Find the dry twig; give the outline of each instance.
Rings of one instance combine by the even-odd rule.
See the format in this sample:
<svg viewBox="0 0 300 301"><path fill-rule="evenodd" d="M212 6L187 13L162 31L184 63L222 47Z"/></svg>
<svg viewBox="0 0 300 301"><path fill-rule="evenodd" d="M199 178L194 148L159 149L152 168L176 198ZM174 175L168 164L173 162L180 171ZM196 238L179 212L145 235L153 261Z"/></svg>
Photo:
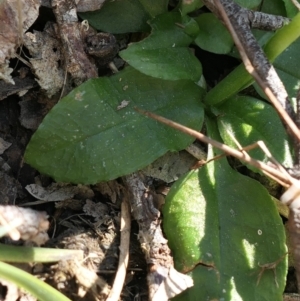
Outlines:
<svg viewBox="0 0 300 301"><path fill-rule="evenodd" d="M280 28L289 22L289 19L280 16L276 16L253 11L243 8L231 0L203 0L204 4L223 22L228 26L231 27L231 34L234 34L233 38L242 46L249 61L261 79L264 79L264 81L283 107L292 118L295 114L291 105L288 99L288 95L285 88L272 65L271 65L266 56L253 35L251 31L251 27L267 30L275 30ZM238 39L235 38L237 35Z"/></svg>
<svg viewBox="0 0 300 301"><path fill-rule="evenodd" d="M296 117L289 103L288 96L286 91L273 66L268 61L252 34L249 36L250 26L245 28L245 31L241 33L249 35L246 40L239 32L240 21L236 21L233 17L230 19L227 12L219 0L215 0L215 4L222 19L230 33L238 49L246 69L254 78L263 90L277 111L279 115L284 121L296 138L300 141L300 131L290 116ZM289 111L289 114L286 112Z"/></svg>
<svg viewBox="0 0 300 301"><path fill-rule="evenodd" d="M153 113L142 110L136 108L137 111L160 122L165 124L191 136L192 136L201 141L207 144L210 144L219 149L223 151L227 154L237 158L263 171L272 175L276 179L282 182L284 186L289 186L296 181L296 180L291 177L288 173L284 173L258 160L253 159L246 153L239 150L234 149L224 144L210 138L201 133L170 120L161 116L157 115ZM247 147L243 147L242 151L248 148Z"/></svg>
<svg viewBox="0 0 300 301"><path fill-rule="evenodd" d="M296 0L291 0L292 2L299 11L300 9L300 5L298 1Z"/></svg>

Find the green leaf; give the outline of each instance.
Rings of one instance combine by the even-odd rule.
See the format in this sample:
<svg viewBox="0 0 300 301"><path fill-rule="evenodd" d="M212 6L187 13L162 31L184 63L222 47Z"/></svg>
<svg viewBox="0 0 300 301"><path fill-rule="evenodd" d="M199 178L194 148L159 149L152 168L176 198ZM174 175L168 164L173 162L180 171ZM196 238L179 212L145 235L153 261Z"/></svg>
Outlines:
<svg viewBox="0 0 300 301"><path fill-rule="evenodd" d="M248 86L254 82L253 78L251 76L245 69L243 65L240 65L236 68L213 88L207 93L204 100L205 104L210 105L215 105L223 101L239 92L242 89ZM299 29L300 21L300 13L298 13L288 25L286 25L275 33L267 43L264 48L266 54L270 61L272 62L287 48L298 38L300 33Z"/></svg>
<svg viewBox="0 0 300 301"><path fill-rule="evenodd" d="M297 64L295 64L295 59L300 51L300 39L298 39L284 50L280 56L278 56L273 64L288 93L290 99L296 98L299 87L300 81L300 71ZM267 99L266 96L255 82L254 86L258 93L265 99Z"/></svg>
<svg viewBox="0 0 300 301"><path fill-rule="evenodd" d="M293 4L291 0L283 0L284 4L286 9L287 17L292 18L298 13L298 11L297 7Z"/></svg>
<svg viewBox="0 0 300 301"><path fill-rule="evenodd" d="M264 141L264 142L274 157L286 167L291 167L293 163L289 145L289 140L285 130L274 108L270 105L260 100L251 97L243 96L238 96L229 99L216 109L218 128L225 144L237 149L237 145L233 142L232 135L244 147L254 143L260 140ZM270 159L264 154L260 148L256 148L249 151L248 154L256 159L266 162ZM251 167L249 166L250 169L258 170Z"/></svg>
<svg viewBox="0 0 300 301"><path fill-rule="evenodd" d="M196 81L200 79L202 72L201 64L188 48L188 45L193 41L194 37L198 30L197 23L188 17L182 18L179 13L168 13L157 16L150 23L152 30L151 35L142 41L131 45L126 50L120 51L120 56L129 64L144 74L159 78L170 80L189 79ZM187 28L183 28L177 24L182 24Z"/></svg>
<svg viewBox="0 0 300 301"><path fill-rule="evenodd" d="M235 2L241 6L246 8L253 9L258 8L260 4L263 1L261 0L236 0L233 2Z"/></svg>
<svg viewBox="0 0 300 301"><path fill-rule="evenodd" d="M196 45L205 50L208 51L219 54L225 54L229 53L234 44L230 34L226 28L217 17L210 13L205 13L196 18L196 20L199 26L199 33L195 40Z"/></svg>
<svg viewBox="0 0 300 301"><path fill-rule="evenodd" d="M11 265L7 264L3 262L0 262L0 275L1 279L4 279L16 284L19 287L24 289L41 301L51 301L55 300L60 301L71 301L71 300L58 291L48 284L38 279L34 276L22 270Z"/></svg>
<svg viewBox="0 0 300 301"><path fill-rule="evenodd" d="M298 58L300 50L300 39L298 39L288 47L283 52L275 61L273 65L278 72L280 77L288 91L289 97L296 97L299 88L300 78L300 71L296 62L294 61Z"/></svg>
<svg viewBox="0 0 300 301"><path fill-rule="evenodd" d="M254 300L258 301L271 300L282 300L282 293L284 288L287 269L287 258L283 256L286 252L284 227L270 196L264 187L258 182L242 175L233 170L228 164L226 159L209 162L198 171L193 171L180 179L173 185L168 195L163 209L164 219L164 230L174 257L175 265L180 271L189 271L194 280L194 286L172 300L181 301L216 300ZM274 262L283 257L276 267L276 277L272 270L266 270L262 275L258 285L257 281L261 270L260 265ZM276 279L278 283L276 287Z"/></svg>
<svg viewBox="0 0 300 301"><path fill-rule="evenodd" d="M261 7L261 11L266 13L271 14L277 15L286 16L286 12L284 4L282 0L264 0L262 3Z"/></svg>
<svg viewBox="0 0 300 301"><path fill-rule="evenodd" d="M177 131L145 117L134 110L135 106L147 110L152 111L198 130L201 128L203 117L203 110L200 102L205 92L190 80L170 81L164 81L149 77L131 68L126 69L109 78L92 79L75 89L55 106L46 117L32 138L26 150L25 157L26 161L41 172L49 175L60 181L91 184L116 178L144 167L149 164L169 150L174 151L185 148L193 139ZM122 102L128 103L126 107L118 109Z"/></svg>
<svg viewBox="0 0 300 301"><path fill-rule="evenodd" d="M157 15L167 12L168 2L170 1L166 0L154 0L150 1L146 0L139 0L139 1L144 8L145 10L152 18L156 16Z"/></svg>
<svg viewBox="0 0 300 301"><path fill-rule="evenodd" d="M145 9L139 0L116 0L112 1L106 1L102 8L99 10L88 12L82 13L78 13L82 19L88 20L89 24L98 30L112 33L116 34L132 32L146 32L151 30L147 22L150 18L151 20L151 15Z"/></svg>
<svg viewBox="0 0 300 301"><path fill-rule="evenodd" d="M0 243L0 261L16 263L17 262L27 263L34 262L54 262L62 260L74 259L83 260L83 250L61 249L55 249L47 248L33 247L17 246L7 245Z"/></svg>
<svg viewBox="0 0 300 301"><path fill-rule="evenodd" d="M181 11L182 15L185 15L198 9L202 7L203 5L203 4L202 0L182 0L180 4L180 13Z"/></svg>

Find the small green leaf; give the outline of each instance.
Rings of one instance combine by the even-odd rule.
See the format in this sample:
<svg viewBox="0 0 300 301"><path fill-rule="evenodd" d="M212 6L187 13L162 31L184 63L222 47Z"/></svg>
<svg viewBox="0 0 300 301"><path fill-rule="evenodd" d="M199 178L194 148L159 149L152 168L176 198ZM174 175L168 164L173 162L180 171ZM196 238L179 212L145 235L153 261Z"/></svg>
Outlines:
<svg viewBox="0 0 300 301"><path fill-rule="evenodd" d="M182 0L180 6L180 13L181 11L182 15L185 15L196 10L197 9L201 8L203 5L203 4L202 0Z"/></svg>
<svg viewBox="0 0 300 301"><path fill-rule="evenodd" d="M205 13L196 18L196 20L199 26L199 33L195 41L196 45L205 50L208 51L219 54L225 54L229 53L234 44L230 34L226 28L217 17L210 13Z"/></svg>
<svg viewBox="0 0 300 301"><path fill-rule="evenodd" d="M180 179L173 185L168 195L163 209L164 219L164 229L174 256L175 266L181 271L189 271L194 280L194 286L172 300L178 301L219 300L254 300L258 301L271 300L282 300L282 293L284 288L287 269L287 264L284 227L270 196L264 187L258 182L242 175L233 170L228 164L226 159L209 162L198 171L193 171ZM266 270L257 284L261 269L259 265L275 262L283 257L276 267L276 277L273 270Z"/></svg>
<svg viewBox="0 0 300 301"><path fill-rule="evenodd" d="M192 41L198 29L197 23L188 17L182 18L179 13L168 13L157 16L150 23L152 30L151 35L142 41L131 45L126 50L120 51L120 56L129 64L144 74L159 78L170 80L189 79L196 81L200 79L202 72L201 64L188 48L188 46Z"/></svg>
<svg viewBox="0 0 300 301"><path fill-rule="evenodd" d="M286 167L291 167L293 163L289 145L289 140L285 130L274 108L270 105L260 100L251 97L243 96L238 96L229 99L216 109L218 127L224 143L236 149L239 147L233 142L232 135L244 147L254 143L260 140L264 141L264 142L274 157ZM264 154L260 148L256 148L249 151L249 155L257 159L266 162L270 159ZM252 169L255 168L248 166Z"/></svg>
<svg viewBox="0 0 300 301"><path fill-rule="evenodd" d="M132 32L139 32L150 31L150 28L147 22L150 18L151 20L151 15L147 12L139 0L115 0L113 1L106 1L102 8L99 10L89 12L81 13L79 14L82 19L88 20L89 24L98 30L99 30L116 34Z"/></svg>
<svg viewBox="0 0 300 301"><path fill-rule="evenodd" d="M130 67L109 78L92 79L75 89L55 106L46 117L32 138L26 150L25 160L41 172L49 175L60 181L91 184L116 178L144 167L149 164L169 150L174 151L185 148L193 139L177 131L145 117L134 110L134 106L151 111L196 129L201 129L203 117L203 110L200 102L205 92L190 80L171 81L165 81L146 76Z"/></svg>

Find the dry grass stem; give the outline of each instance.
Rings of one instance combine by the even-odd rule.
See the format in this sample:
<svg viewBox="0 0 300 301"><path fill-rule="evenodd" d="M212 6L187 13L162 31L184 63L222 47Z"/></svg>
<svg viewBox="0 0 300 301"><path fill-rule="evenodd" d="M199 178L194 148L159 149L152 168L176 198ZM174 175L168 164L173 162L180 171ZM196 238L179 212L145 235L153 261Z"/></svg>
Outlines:
<svg viewBox="0 0 300 301"><path fill-rule="evenodd" d="M207 144L210 144L219 149L223 151L228 155L230 155L243 161L261 170L270 174L276 179L284 183L285 186L289 186L297 180L293 179L288 173L284 173L258 160L253 159L249 155L242 152L210 138L201 133L175 122L163 117L150 112L135 108L135 110L145 115L158 121L174 128L182 132L194 137Z"/></svg>
<svg viewBox="0 0 300 301"><path fill-rule="evenodd" d="M297 0L291 0L291 1L300 12L300 5Z"/></svg>
<svg viewBox="0 0 300 301"><path fill-rule="evenodd" d="M121 228L120 230L121 232L120 249L118 269L116 275L113 286L108 297L105 301L118 301L123 287L127 269L128 265L129 255L130 231L131 225L131 220L130 215L131 217L130 209L129 205L126 199L124 199L121 206Z"/></svg>

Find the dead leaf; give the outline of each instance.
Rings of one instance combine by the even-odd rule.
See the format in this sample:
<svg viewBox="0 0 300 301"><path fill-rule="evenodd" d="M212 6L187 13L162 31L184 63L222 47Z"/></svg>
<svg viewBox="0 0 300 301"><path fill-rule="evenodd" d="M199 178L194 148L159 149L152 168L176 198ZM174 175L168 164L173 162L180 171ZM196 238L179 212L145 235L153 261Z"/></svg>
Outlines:
<svg viewBox="0 0 300 301"><path fill-rule="evenodd" d="M31 66L32 64L33 71L37 77L37 81L43 90L45 90L48 97L51 97L62 89L64 82L64 72L58 62L62 60L61 51L61 43L57 40L55 31L52 23L47 23L44 31L42 32L35 31L33 34L29 32L25 34L24 39L24 44L29 51L32 57L30 60Z"/></svg>
<svg viewBox="0 0 300 301"><path fill-rule="evenodd" d="M60 185L56 183L53 184L46 188L36 184L31 184L26 186L25 188L31 195L40 200L42 200L48 202L62 201L68 199L73 198L74 196L78 191L78 190L77 186L70 186L60 187Z"/></svg>
<svg viewBox="0 0 300 301"><path fill-rule="evenodd" d="M81 12L92 11L100 9L106 0L76 0L77 8L77 12ZM42 0L42 4L40 5L50 8L52 7L51 2L51 0Z"/></svg>
<svg viewBox="0 0 300 301"><path fill-rule="evenodd" d="M87 268L80 263L76 260L70 260L64 261L59 262L60 269L66 273L70 273L74 277L75 277L79 286L79 290L78 294L82 299L89 291L94 297L98 298L94 300L105 300L108 295L110 290L109 286L103 278L97 275L97 273Z"/></svg>
<svg viewBox="0 0 300 301"><path fill-rule="evenodd" d="M16 51L18 47L22 44L23 35L33 23L37 19L39 11L40 4L40 0L20 0L16 1L12 0L5 0L0 2L0 79L2 79L9 83L15 84L10 74L13 69L9 67L9 59L15 57Z"/></svg>
<svg viewBox="0 0 300 301"><path fill-rule="evenodd" d="M177 180L180 176L189 171L190 169L197 161L193 156L183 150L182 152L169 152L152 163L142 170L143 173L148 176L162 180L167 183L173 182Z"/></svg>
<svg viewBox="0 0 300 301"><path fill-rule="evenodd" d="M179 294L188 288L193 286L193 281L191 277L187 275L178 272L172 266L168 270L163 267L157 267L156 272L148 274L148 284L150 280L153 285L157 280L157 279L161 279L160 283L157 283L155 288L155 286L149 284L150 292L150 297L151 301L167 301L172 298ZM154 279L152 279L151 274L153 274ZM157 289L153 291L151 291L152 289Z"/></svg>
<svg viewBox="0 0 300 301"><path fill-rule="evenodd" d="M101 182L95 185L95 190L101 193L102 195L107 196L109 197L112 203L116 203L117 200L120 195L121 191L121 187L122 187L116 180L112 180L112 181L105 182Z"/></svg>
<svg viewBox="0 0 300 301"><path fill-rule="evenodd" d="M86 200L86 204L83 206L83 210L86 214L91 216L95 218L96 221L98 226L104 222L110 219L109 215L108 217L109 209L108 211L108 206L100 202L96 203L90 200Z"/></svg>
<svg viewBox="0 0 300 301"><path fill-rule="evenodd" d="M35 80L28 77L20 78L22 77L14 77L13 80L15 84L5 83L7 82L1 81L0 82L0 100L2 100L6 98L11 95L18 93L20 97L26 94L28 90L32 88L37 86L37 82Z"/></svg>
<svg viewBox="0 0 300 301"><path fill-rule="evenodd" d="M21 101L18 102L20 109L19 122L20 120L21 125L27 129L36 130L44 118L50 110L59 100L58 94L51 98L49 98L42 92L37 92L33 90L28 92L25 96L23 96Z"/></svg>
<svg viewBox="0 0 300 301"><path fill-rule="evenodd" d="M1 300L5 301L17 301L19 298L19 290L16 284L1 279L0 281L2 286L6 288L6 292L3 297L6 298ZM3 288L2 289L3 291Z"/></svg>
<svg viewBox="0 0 300 301"><path fill-rule="evenodd" d="M77 7L77 11L79 12L94 11L100 9L103 5L105 1L106 0L76 0Z"/></svg>

